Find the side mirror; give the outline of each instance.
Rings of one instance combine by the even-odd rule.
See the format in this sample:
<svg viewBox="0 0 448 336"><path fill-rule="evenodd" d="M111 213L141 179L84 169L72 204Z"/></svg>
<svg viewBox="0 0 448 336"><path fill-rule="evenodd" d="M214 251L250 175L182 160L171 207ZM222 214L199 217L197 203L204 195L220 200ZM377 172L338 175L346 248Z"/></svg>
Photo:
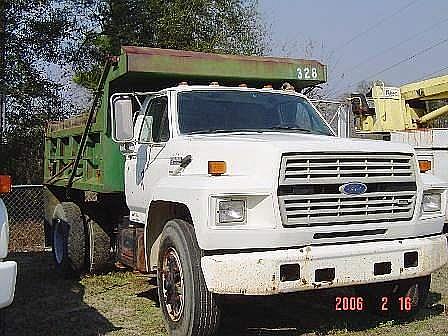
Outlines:
<svg viewBox="0 0 448 336"><path fill-rule="evenodd" d="M111 98L111 110L112 132L112 138L115 142L120 143L124 143L132 141L134 136L133 131L134 131L133 118L133 107L132 100L131 96L127 95L113 95Z"/></svg>

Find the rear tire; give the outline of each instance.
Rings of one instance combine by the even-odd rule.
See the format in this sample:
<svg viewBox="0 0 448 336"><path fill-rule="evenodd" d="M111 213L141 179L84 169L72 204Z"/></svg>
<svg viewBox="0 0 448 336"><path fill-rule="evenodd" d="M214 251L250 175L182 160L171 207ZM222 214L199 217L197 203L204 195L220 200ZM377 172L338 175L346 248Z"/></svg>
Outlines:
<svg viewBox="0 0 448 336"><path fill-rule="evenodd" d="M219 325L220 317L220 309L216 301L215 295L208 291L200 265L202 252L197 243L193 226L183 220L175 219L167 222L163 230L160 243L157 278L159 299L165 322L171 336L207 336L214 335Z"/></svg>
<svg viewBox="0 0 448 336"><path fill-rule="evenodd" d="M56 206L53 214L52 237L52 249L55 262L56 268L66 275L75 275L81 273L85 268L86 247L85 249L86 236L83 218L80 208L74 202L62 202Z"/></svg>
<svg viewBox="0 0 448 336"><path fill-rule="evenodd" d="M89 250L87 263L89 272L94 274L104 272L109 270L113 268L114 261L113 254L111 251L111 239L108 233L94 220L90 218L86 218L87 233L88 241L88 248Z"/></svg>

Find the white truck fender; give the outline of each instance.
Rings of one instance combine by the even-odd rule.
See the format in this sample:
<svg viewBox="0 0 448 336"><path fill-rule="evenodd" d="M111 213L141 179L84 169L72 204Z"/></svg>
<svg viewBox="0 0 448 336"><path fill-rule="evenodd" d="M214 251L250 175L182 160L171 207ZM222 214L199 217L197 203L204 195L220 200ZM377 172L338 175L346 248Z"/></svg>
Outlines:
<svg viewBox="0 0 448 336"><path fill-rule="evenodd" d="M6 207L1 199L0 200L0 259L6 258L8 251L9 235L8 216L7 212Z"/></svg>

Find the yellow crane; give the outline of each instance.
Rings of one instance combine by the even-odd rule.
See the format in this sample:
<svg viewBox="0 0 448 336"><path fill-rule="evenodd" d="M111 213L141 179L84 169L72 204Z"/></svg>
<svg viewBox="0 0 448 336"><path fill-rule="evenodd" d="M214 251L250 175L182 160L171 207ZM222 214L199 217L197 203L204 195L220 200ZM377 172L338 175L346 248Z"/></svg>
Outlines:
<svg viewBox="0 0 448 336"><path fill-rule="evenodd" d="M365 96L357 93L352 94L352 105L355 116L355 125L358 131L365 132L404 131L407 130L413 130L421 128L426 128L429 122L440 117L448 112L448 105L443 106L432 111L429 111L427 102L448 99L448 75L447 75L408 84L401 87L395 87L385 86L383 82L377 82L372 86L370 97Z"/></svg>
<svg viewBox="0 0 448 336"><path fill-rule="evenodd" d="M366 95L354 92L350 97L355 127L355 136L359 137L405 143L412 145L416 150L421 172L430 173L448 182L448 128L436 128L433 124L436 119L448 114L448 75L446 75L396 87L387 86L381 81L375 82L370 92ZM448 233L448 218L444 230Z"/></svg>

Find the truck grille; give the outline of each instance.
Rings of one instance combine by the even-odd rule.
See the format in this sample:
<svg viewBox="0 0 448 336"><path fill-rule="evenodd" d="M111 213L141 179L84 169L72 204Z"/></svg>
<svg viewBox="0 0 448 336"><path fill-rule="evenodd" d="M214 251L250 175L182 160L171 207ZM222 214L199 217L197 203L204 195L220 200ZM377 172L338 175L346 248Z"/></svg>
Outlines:
<svg viewBox="0 0 448 336"><path fill-rule="evenodd" d="M299 154L283 155L281 164L280 184L291 184L306 183L319 184L331 182L338 183L343 183L353 181L361 181L367 178L369 182L402 182L415 181L415 177L413 167L411 154L357 154L351 153L343 154L313 153L311 154Z"/></svg>
<svg viewBox="0 0 448 336"><path fill-rule="evenodd" d="M282 157L278 194L280 210L283 226L318 226L385 221L390 222L411 219L414 211L417 187L415 181L414 165L412 155L400 154L383 154L368 153L352 154L314 153L312 154L287 154ZM360 195L348 195L340 192L338 187L348 182L360 182L367 185L367 191Z"/></svg>

